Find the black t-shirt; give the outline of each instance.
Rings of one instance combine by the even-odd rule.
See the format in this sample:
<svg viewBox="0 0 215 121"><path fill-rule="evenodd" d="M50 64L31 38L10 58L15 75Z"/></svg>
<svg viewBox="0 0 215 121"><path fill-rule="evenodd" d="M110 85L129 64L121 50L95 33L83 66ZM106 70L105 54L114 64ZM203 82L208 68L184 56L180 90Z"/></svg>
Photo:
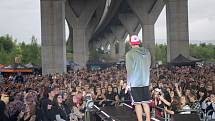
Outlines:
<svg viewBox="0 0 215 121"><path fill-rule="evenodd" d="M107 93L105 95L107 100L111 100L115 101L115 96L117 96L117 94L113 92L109 93L111 94Z"/></svg>
<svg viewBox="0 0 215 121"><path fill-rule="evenodd" d="M122 89L120 92L120 99L125 101L127 101L125 102L130 101L130 94L129 93L125 93L125 89Z"/></svg>
<svg viewBox="0 0 215 121"><path fill-rule="evenodd" d="M43 99L41 103L42 103L41 106L43 113L42 111L43 115L43 119L46 121L54 121L55 119L55 115L54 117L55 113L54 108L53 101L52 101L47 98L45 99Z"/></svg>
<svg viewBox="0 0 215 121"><path fill-rule="evenodd" d="M106 105L109 106L114 106L113 101L117 101L115 100L115 96L119 95L117 93L111 92L110 94L108 93L105 94L106 98L107 102L106 100Z"/></svg>
<svg viewBox="0 0 215 121"><path fill-rule="evenodd" d="M99 107L102 107L104 103L104 102L101 104L99 104L100 101L104 99L101 95L97 96L95 102L93 103Z"/></svg>
<svg viewBox="0 0 215 121"><path fill-rule="evenodd" d="M97 96L96 100L100 101L104 99L100 94L99 96Z"/></svg>
<svg viewBox="0 0 215 121"><path fill-rule="evenodd" d="M61 119L68 121L70 120L69 117L69 115L64 105L60 105L62 106L55 106L53 107L55 116L58 115L60 115Z"/></svg>

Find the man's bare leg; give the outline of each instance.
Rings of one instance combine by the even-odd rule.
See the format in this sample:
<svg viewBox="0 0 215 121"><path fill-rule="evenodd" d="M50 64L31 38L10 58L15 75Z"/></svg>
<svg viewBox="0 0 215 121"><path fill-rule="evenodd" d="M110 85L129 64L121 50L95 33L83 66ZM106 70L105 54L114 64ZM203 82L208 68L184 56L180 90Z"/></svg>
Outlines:
<svg viewBox="0 0 215 121"><path fill-rule="evenodd" d="M138 121L143 121L142 113L143 113L142 105L140 104L135 104L135 109Z"/></svg>
<svg viewBox="0 0 215 121"><path fill-rule="evenodd" d="M143 105L144 111L146 115L146 121L150 121L150 108L148 104L146 103L141 104Z"/></svg>

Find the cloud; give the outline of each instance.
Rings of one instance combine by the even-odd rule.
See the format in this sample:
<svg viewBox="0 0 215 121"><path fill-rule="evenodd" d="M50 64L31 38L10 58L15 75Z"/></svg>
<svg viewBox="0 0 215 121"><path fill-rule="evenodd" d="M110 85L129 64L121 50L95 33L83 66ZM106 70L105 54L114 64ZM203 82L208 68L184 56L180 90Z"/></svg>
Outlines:
<svg viewBox="0 0 215 121"><path fill-rule="evenodd" d="M11 1L5 0L1 0L0 9L0 21L1 19L0 28L0 36L7 34L9 34L13 36L15 38L17 38L18 42L24 41L28 43L30 42L30 38L34 35L38 38L40 44L40 20L40 4L39 0L18 0L20 1L14 0L9 0Z"/></svg>
<svg viewBox="0 0 215 121"><path fill-rule="evenodd" d="M208 18L201 18L203 19L199 19L193 22L190 22L189 26L190 38L191 39L192 37L192 40L215 40L215 25L214 21L213 21Z"/></svg>
<svg viewBox="0 0 215 121"><path fill-rule="evenodd" d="M214 10L215 1L213 0L203 0L205 1L199 0L190 0L188 1L189 5L189 10L188 8L189 14L189 36L190 40L199 40L203 41L204 40L214 40L215 42L215 14Z"/></svg>
<svg viewBox="0 0 215 121"><path fill-rule="evenodd" d="M166 7L164 7L155 24L155 37L156 43L166 43L167 39L167 35L166 22Z"/></svg>
<svg viewBox="0 0 215 121"><path fill-rule="evenodd" d="M31 36L34 35L37 37L40 43L41 37L41 30L40 7L40 0L1 0L0 5L0 36L5 34L9 34L18 39L19 42L24 41L29 43L30 41ZM189 34L190 40L215 40L215 14L214 10L215 0L188 0L189 14ZM155 25L155 36L156 40L160 42L164 42L166 41L166 13L164 8ZM67 36L68 34L68 29L67 31ZM161 41L161 40L165 40L165 41Z"/></svg>
<svg viewBox="0 0 215 121"><path fill-rule="evenodd" d="M204 0L204 2L201 0L188 0L188 13L189 19L188 17L189 27L189 34L190 42L195 43L196 43L196 40L203 42L207 40L210 40L211 43L213 39L215 42L215 14L214 10L215 1L213 0ZM157 42L161 43L165 43L167 39L166 38L167 33L166 32L166 12L165 8L164 8L155 25L155 37Z"/></svg>

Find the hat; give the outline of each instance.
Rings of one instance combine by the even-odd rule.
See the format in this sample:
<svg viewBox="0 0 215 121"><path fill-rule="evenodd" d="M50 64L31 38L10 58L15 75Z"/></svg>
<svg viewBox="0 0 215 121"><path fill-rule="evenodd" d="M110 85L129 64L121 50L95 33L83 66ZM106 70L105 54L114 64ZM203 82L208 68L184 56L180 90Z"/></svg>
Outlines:
<svg viewBox="0 0 215 121"><path fill-rule="evenodd" d="M136 35L132 35L130 38L130 44L133 45L137 45L141 44L139 37Z"/></svg>

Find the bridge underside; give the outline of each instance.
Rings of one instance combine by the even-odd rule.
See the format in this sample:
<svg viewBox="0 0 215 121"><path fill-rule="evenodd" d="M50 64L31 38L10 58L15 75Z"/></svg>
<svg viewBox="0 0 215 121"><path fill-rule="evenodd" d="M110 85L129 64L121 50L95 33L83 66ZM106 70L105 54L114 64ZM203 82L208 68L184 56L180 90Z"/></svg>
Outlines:
<svg viewBox="0 0 215 121"><path fill-rule="evenodd" d="M128 35L137 34L142 28L142 39L144 43L143 46L149 49L152 55L153 62L155 62L155 44L154 25L164 6L166 5L167 31L167 59L169 63L180 54L186 57L189 57L189 43L188 20L188 11L187 0L41 0L41 11L42 45L42 64L43 74L56 73L62 73L66 72L66 57L65 22L66 19L69 27L70 33L68 41L69 46L73 47L73 54L74 62L80 65L80 67L85 67L87 62L89 59L89 50L100 48L110 52L110 56L113 60L117 60L125 55L125 40ZM118 53L116 53L116 44L118 44Z"/></svg>

